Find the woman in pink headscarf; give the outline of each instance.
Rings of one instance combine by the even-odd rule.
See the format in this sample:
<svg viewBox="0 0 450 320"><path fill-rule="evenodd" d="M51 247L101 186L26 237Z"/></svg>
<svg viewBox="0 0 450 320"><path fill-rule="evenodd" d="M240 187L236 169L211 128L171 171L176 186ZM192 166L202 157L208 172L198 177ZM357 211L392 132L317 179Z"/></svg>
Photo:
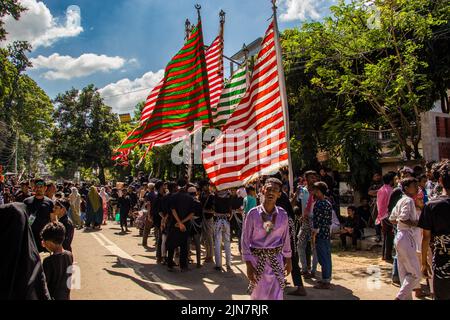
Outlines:
<svg viewBox="0 0 450 320"><path fill-rule="evenodd" d="M108 215L108 206L109 196L106 192L104 187L102 187L100 193L101 194L99 194L103 201L102 200L103 210L103 225L106 225L106 223Z"/></svg>

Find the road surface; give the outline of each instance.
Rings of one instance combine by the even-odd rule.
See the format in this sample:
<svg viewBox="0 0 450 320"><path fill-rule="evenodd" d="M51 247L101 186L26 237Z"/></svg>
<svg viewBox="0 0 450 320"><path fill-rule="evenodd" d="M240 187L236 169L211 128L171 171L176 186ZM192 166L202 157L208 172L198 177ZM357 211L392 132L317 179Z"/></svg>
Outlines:
<svg viewBox="0 0 450 320"><path fill-rule="evenodd" d="M120 234L120 227L114 222L110 222L99 231L76 230L72 247L79 280L72 291L71 296L72 300L157 300L176 299L223 300L250 299L246 293L247 285L245 274L245 265L238 254L236 238L232 243L232 272L219 272L214 270L214 264L207 264L198 269L191 263L189 272L168 272L165 266L156 264L154 238L150 237L148 250L141 246L141 239L136 228L131 228L131 233L124 235ZM331 290L317 290L313 288L314 280L305 280L308 297L294 297L286 295L286 299L343 299L347 300L364 299L394 299L398 288L391 285L389 278L391 266L381 261L378 252L360 251L356 252L333 252L333 286ZM292 290L291 283L287 290ZM293 282L289 276L288 281Z"/></svg>

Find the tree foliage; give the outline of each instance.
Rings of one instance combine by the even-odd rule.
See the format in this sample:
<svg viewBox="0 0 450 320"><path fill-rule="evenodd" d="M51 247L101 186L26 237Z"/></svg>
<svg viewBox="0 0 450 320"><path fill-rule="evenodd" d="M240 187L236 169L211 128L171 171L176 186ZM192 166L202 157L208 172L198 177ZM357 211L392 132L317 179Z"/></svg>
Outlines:
<svg viewBox="0 0 450 320"><path fill-rule="evenodd" d="M56 110L53 116L56 126L52 136L52 141L49 145L49 152L52 158L52 163L54 171L59 175L65 177L71 177L78 170L85 169L98 170L98 177L101 183L105 184L105 168L109 167L113 165L111 159L113 151L113 147L119 143L120 137L118 133L119 125L118 117L112 111L110 107L106 106L96 89L92 84L80 91L75 89L70 90L57 96L55 100Z"/></svg>
<svg viewBox="0 0 450 320"><path fill-rule="evenodd" d="M373 172L378 169L379 146L367 134L367 129L391 128L395 133L398 149L405 151L406 157L420 158L418 147L421 135L420 114L431 109L435 100L440 98L448 106L447 90L449 86L448 42L450 7L448 1L440 0L435 1L421 0L414 1L396 0L373 1L377 10L368 10L366 1L342 2L331 8L332 15L321 22L306 23L299 29L286 29L282 35L283 58L286 75L292 134L299 142L294 144L294 160L306 169L319 167L316 156L318 150L330 151L332 160L338 159L350 168L353 185L363 191Z"/></svg>

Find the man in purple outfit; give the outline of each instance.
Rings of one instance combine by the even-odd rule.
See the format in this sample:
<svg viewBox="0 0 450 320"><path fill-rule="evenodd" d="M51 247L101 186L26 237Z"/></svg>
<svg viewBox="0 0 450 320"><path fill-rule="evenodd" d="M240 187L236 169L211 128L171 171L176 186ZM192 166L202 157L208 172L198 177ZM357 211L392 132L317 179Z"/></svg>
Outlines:
<svg viewBox="0 0 450 320"><path fill-rule="evenodd" d="M247 275L250 281L249 290L252 300L283 300L283 290L285 286L285 276L289 275L292 269L290 238L289 231L288 216L285 210L275 205L277 200L281 195L281 191L282 185L281 181L275 178L266 179L263 189L264 199L262 205L256 207L250 210L245 219L242 232L242 250L243 258L247 266Z"/></svg>

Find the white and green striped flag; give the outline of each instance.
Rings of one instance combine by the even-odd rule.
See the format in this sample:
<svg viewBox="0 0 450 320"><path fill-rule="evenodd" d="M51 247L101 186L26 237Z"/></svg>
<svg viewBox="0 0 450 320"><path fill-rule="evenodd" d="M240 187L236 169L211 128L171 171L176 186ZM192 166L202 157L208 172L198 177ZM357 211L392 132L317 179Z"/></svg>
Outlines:
<svg viewBox="0 0 450 320"><path fill-rule="evenodd" d="M234 111L236 107L239 103L245 92L247 88L247 69L244 65L244 67L238 69L236 72L231 78L225 85L223 90L217 107L212 109L212 115L215 127L219 128L223 126Z"/></svg>

